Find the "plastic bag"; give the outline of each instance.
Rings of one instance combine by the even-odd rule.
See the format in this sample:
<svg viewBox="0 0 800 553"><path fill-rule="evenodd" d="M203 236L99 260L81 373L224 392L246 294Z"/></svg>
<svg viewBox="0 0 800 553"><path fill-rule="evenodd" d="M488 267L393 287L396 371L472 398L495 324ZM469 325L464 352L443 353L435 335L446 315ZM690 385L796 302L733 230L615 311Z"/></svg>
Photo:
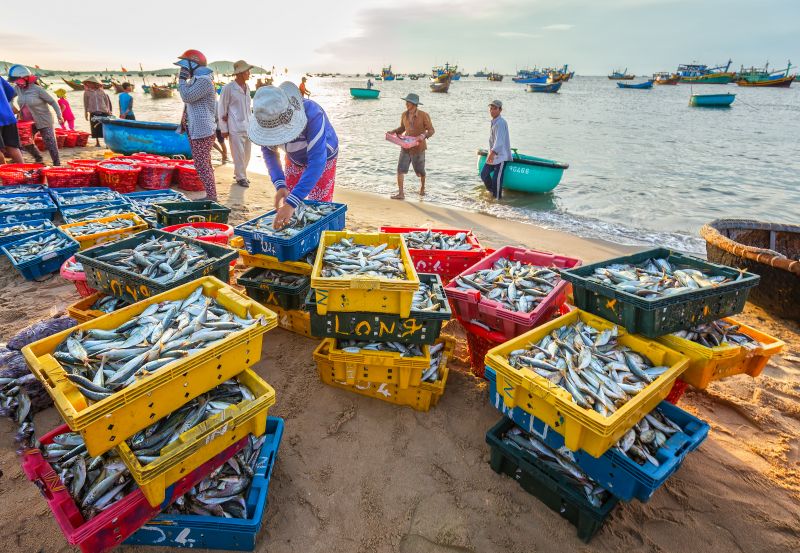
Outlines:
<svg viewBox="0 0 800 553"><path fill-rule="evenodd" d="M20 350L27 345L34 342L65 330L78 324L76 320L67 316L61 316L59 317L54 317L40 321L22 330L9 340L6 347L13 350Z"/></svg>

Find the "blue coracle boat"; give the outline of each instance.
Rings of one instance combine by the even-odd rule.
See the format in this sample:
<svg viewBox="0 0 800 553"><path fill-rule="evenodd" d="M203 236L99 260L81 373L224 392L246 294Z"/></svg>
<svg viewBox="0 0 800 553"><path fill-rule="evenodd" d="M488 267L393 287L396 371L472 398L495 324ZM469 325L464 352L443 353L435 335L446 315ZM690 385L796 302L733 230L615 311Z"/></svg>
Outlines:
<svg viewBox="0 0 800 553"><path fill-rule="evenodd" d="M527 84L527 92L548 93L557 93L562 86L562 82L560 81L555 83L541 84L531 83Z"/></svg>
<svg viewBox="0 0 800 553"><path fill-rule="evenodd" d="M695 107L730 107L734 100L736 95L732 93L724 93L722 94L692 94L690 98L689 105Z"/></svg>
<svg viewBox="0 0 800 553"><path fill-rule="evenodd" d="M177 133L178 124L157 122L125 120L113 118L106 118L103 122L103 132L106 145L112 152L128 155L140 152L144 152L158 155L191 157L191 150L187 135Z"/></svg>
<svg viewBox="0 0 800 553"><path fill-rule="evenodd" d="M626 89L651 89L653 86L654 80L649 80L644 82L635 84L631 84L619 82L616 83L619 88Z"/></svg>
<svg viewBox="0 0 800 553"><path fill-rule="evenodd" d="M552 191L559 183L565 170L570 166L568 164L531 156L519 154L514 150L512 161L505 164L503 176L503 189L529 193L546 193ZM488 152L484 150L478 150L478 171L479 175L486 162Z"/></svg>

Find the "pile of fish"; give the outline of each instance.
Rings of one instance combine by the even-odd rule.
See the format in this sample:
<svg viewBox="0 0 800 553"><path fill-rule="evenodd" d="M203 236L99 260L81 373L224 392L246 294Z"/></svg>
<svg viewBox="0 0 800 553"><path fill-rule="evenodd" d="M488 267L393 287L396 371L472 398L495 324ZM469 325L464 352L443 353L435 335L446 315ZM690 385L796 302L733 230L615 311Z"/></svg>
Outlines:
<svg viewBox="0 0 800 553"><path fill-rule="evenodd" d="M137 196L128 196L127 198L133 207L133 211L140 215L144 219L153 227L157 226L156 224L157 216L154 205L159 203L189 201L186 196L174 190L165 190L157 194Z"/></svg>
<svg viewBox="0 0 800 553"><path fill-rule="evenodd" d="M739 331L740 325L730 323L723 320L719 320L709 323L701 324L694 327L689 330L676 332L673 335L689 340L710 348L719 346L723 344L739 345L747 349L758 349L764 346L759 341L745 333Z"/></svg>
<svg viewBox="0 0 800 553"><path fill-rule="evenodd" d="M602 268L596 268L593 275L587 278L615 287L619 290L645 298L661 297L696 289L715 287L732 281L728 277L709 275L699 270L688 267L677 268L672 266L666 258L652 258L638 264L612 264ZM741 272L737 280L743 277Z"/></svg>
<svg viewBox="0 0 800 553"><path fill-rule="evenodd" d="M167 237L154 236L131 248L127 248L96 256L97 260L140 275L162 285L175 281L187 276L209 264L215 262L216 258L209 257L208 253L198 245L181 240L171 240Z"/></svg>
<svg viewBox="0 0 800 553"><path fill-rule="evenodd" d="M500 258L493 265L491 269L483 269L471 274L456 277L457 289L462 291L477 290L487 299L500 303L502 307L517 312L528 313L534 310L550 293L560 281L560 276L555 268L539 266L505 258Z"/></svg>
<svg viewBox="0 0 800 553"><path fill-rule="evenodd" d="M403 234L409 249L467 251L475 249L467 240L467 234L463 232L451 235L433 231L429 229L425 231L415 231Z"/></svg>
<svg viewBox="0 0 800 553"><path fill-rule="evenodd" d="M22 222L10 225L0 229L0 239L8 236L37 231L42 231L53 228L49 221L39 221L37 222Z"/></svg>
<svg viewBox="0 0 800 553"><path fill-rule="evenodd" d="M443 359L444 347L444 342L440 342L433 345L429 348L431 359L429 368L423 373L421 381L426 382L430 382L432 383L437 381L442 377L439 370Z"/></svg>
<svg viewBox="0 0 800 553"><path fill-rule="evenodd" d="M80 237L92 235L103 232L126 229L134 227L137 223L133 219L125 218L119 218L109 221L102 222L98 221L88 221L78 225L64 229L74 237Z"/></svg>
<svg viewBox="0 0 800 553"><path fill-rule="evenodd" d="M32 193L43 192L42 185L4 185L2 188L2 194ZM15 170L15 172L21 172L27 177L37 176L34 174L41 170L36 170Z"/></svg>
<svg viewBox="0 0 800 553"><path fill-rule="evenodd" d="M406 270L403 264L399 248L390 249L386 243L373 246L357 244L347 238L343 238L338 242L326 247L323 254L322 277L337 277L349 275L366 275L385 278L406 280Z"/></svg>
<svg viewBox="0 0 800 553"><path fill-rule="evenodd" d="M197 239L203 237L212 237L217 236L222 233L216 229L188 226L184 226L172 232L177 235L189 238Z"/></svg>
<svg viewBox="0 0 800 553"><path fill-rule="evenodd" d="M263 269L255 272L252 276L248 275L249 279L259 283L263 283L294 288L308 285L310 281L309 276L290 273L282 271L267 269Z"/></svg>
<svg viewBox="0 0 800 553"><path fill-rule="evenodd" d="M52 208L55 207L47 199L45 195L40 195L33 194L22 196L0 196L0 213Z"/></svg>
<svg viewBox="0 0 800 553"><path fill-rule="evenodd" d="M598 508L602 506L610 496L609 492L602 487L583 472L581 468L562 452L549 447L536 436L525 432L515 425L503 438L503 442L508 445L531 455L551 469L573 482L577 490L582 490L587 500L594 506Z"/></svg>
<svg viewBox="0 0 800 553"><path fill-rule="evenodd" d="M369 351L379 351L400 353L402 357L422 357L424 354L420 346L413 344L406 344L399 342L376 342L353 340L339 340L337 343L337 348L347 353L360 353L364 350Z"/></svg>
<svg viewBox="0 0 800 553"><path fill-rule="evenodd" d="M66 209L62 211L62 215L66 223L75 223L132 212L131 206L127 205L121 205L101 208L94 206L86 208Z"/></svg>
<svg viewBox="0 0 800 553"><path fill-rule="evenodd" d="M111 330L92 329L74 331L58 346L53 354L67 373L67 378L74 383L83 395L93 401L100 401L170 363L205 349L214 343L260 322L262 318L252 318L249 313L243 319L231 313L214 300L203 295L203 288L199 287L185 299L152 304L139 315Z"/></svg>
<svg viewBox="0 0 800 553"><path fill-rule="evenodd" d="M93 203L104 202L121 199L120 194L110 189L83 193L58 194L58 202L60 207L77 206Z"/></svg>
<svg viewBox="0 0 800 553"><path fill-rule="evenodd" d="M165 510L166 514L182 514L244 519L248 518L246 499L256 469L259 456L265 440L265 435L255 439L251 434L244 448Z"/></svg>
<svg viewBox="0 0 800 553"><path fill-rule="evenodd" d="M280 229L273 229L275 211L255 220L247 222L239 226L238 229L252 232L256 231L260 233L268 234L275 237L288 238L296 235L305 228L331 214L340 207L331 203L310 204L305 203L301 203L295 210L288 223Z"/></svg>
<svg viewBox="0 0 800 553"><path fill-rule="evenodd" d="M83 273L84 271L82 263L76 261L74 256L66 261L64 267L67 271L79 273Z"/></svg>
<svg viewBox="0 0 800 553"><path fill-rule="evenodd" d="M57 231L53 231L35 235L6 246L6 251L15 263L19 264L59 250L75 243L62 233Z"/></svg>
<svg viewBox="0 0 800 553"><path fill-rule="evenodd" d="M102 296L89 307L89 310L101 311L105 313L109 313L126 306L130 305L126 300L111 296Z"/></svg>
<svg viewBox="0 0 800 553"><path fill-rule="evenodd" d="M438 295L436 293L432 286L429 285L424 282L420 282L419 288L414 294L412 301L412 310L416 311L433 312L440 311L444 305L445 299Z"/></svg>
<svg viewBox="0 0 800 553"><path fill-rule="evenodd" d="M106 162L100 163L96 166L108 169L116 170L131 171L139 169L138 164L136 165L131 164L127 163L123 163L110 161L111 162Z"/></svg>
<svg viewBox="0 0 800 553"><path fill-rule="evenodd" d="M681 427L658 411L654 410L627 432L616 445L617 449L639 465L643 465L649 462L657 467L661 465L656 457L656 452L666 443L670 436L683 431Z"/></svg>
<svg viewBox="0 0 800 553"><path fill-rule="evenodd" d="M527 369L568 391L575 403L584 408L593 410L604 416L609 416L666 371L670 367L654 365L645 357L617 343L618 327L601 331L578 321L555 329L535 344L531 343L527 348L512 351L508 357L508 363L517 370Z"/></svg>
<svg viewBox="0 0 800 553"><path fill-rule="evenodd" d="M178 440L181 435L212 416L220 413L229 407L247 401L253 401L255 397L251 390L234 380L229 380L210 391L192 400L166 417L138 432L126 442L141 464L146 465L156 460L165 446Z"/></svg>

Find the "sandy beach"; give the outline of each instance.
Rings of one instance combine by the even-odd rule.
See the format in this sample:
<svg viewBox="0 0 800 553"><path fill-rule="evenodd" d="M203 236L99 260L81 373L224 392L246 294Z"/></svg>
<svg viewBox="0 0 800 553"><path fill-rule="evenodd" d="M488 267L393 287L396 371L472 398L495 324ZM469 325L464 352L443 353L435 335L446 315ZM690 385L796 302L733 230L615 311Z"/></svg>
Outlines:
<svg viewBox="0 0 800 553"><path fill-rule="evenodd" d="M277 402L269 414L285 418L286 428L270 486L268 507L256 550L262 552L346 553L489 552L521 553L571 551L607 553L689 551L711 553L800 551L800 326L776 319L750 304L740 319L787 342L783 355L774 357L760 377L738 376L713 384L704 392L688 391L679 406L712 425L708 439L647 503L621 504L589 546L576 539L575 528L522 489L514 480L491 471L485 433L501 416L488 402L487 382L471 375L462 328L452 321L444 332L458 339L457 361L452 364L444 398L429 413L422 413L334 389L319 382L311 355L318 342L278 329L266 334L263 359L253 368L277 391ZM413 182L405 192L410 201L398 202L373 194L337 189L334 200L348 204L348 229L369 232L384 224L472 229L486 246L521 245L576 256L588 263L635 249L418 201ZM15 451L13 423L4 418L0 424L0 502L4 540L9 550L50 552L71 551L37 488L23 476ZM24 282L4 257L0 262L0 341L5 341L18 330L79 299L73 285L57 276L43 283ZM267 177L253 174L251 188L231 187L232 167L215 167L221 202L231 207L232 225L272 209L273 188ZM37 434L42 435L61 422L52 407L35 417ZM125 551L167 552L170 548L124 547ZM437 186L433 176L427 187Z"/></svg>

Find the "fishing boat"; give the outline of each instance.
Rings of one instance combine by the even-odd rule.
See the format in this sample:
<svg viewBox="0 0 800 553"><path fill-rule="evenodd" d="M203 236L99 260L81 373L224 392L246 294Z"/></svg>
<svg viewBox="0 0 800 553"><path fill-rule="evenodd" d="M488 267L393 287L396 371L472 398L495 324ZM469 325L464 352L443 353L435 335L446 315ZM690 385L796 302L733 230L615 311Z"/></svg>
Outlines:
<svg viewBox="0 0 800 553"><path fill-rule="evenodd" d="M452 66L446 62L444 66L437 66L433 67L432 72L431 79L436 81L436 79L444 76L448 76L450 80L459 80L455 78L458 73L457 66L453 65Z"/></svg>
<svg viewBox="0 0 800 553"><path fill-rule="evenodd" d="M790 76L789 72L792 67L791 62L788 62L786 69L770 71L768 62L764 68L756 68L752 67L746 70L742 67L739 73L739 78L736 85L746 87L781 87L785 88L789 87L796 77L795 73Z"/></svg>
<svg viewBox="0 0 800 553"><path fill-rule="evenodd" d="M492 72L488 75L487 79L490 81L497 82L501 82L503 79L503 75L499 73L493 72Z"/></svg>
<svg viewBox="0 0 800 553"><path fill-rule="evenodd" d="M173 94L173 90L168 87L156 85L155 84L150 86L150 93L153 99L160 99L171 98Z"/></svg>
<svg viewBox="0 0 800 553"><path fill-rule="evenodd" d="M704 84L729 84L737 75L733 72L728 71L732 62L730 58L726 65L722 65L715 67L708 67L707 65L691 64L682 64L678 66L677 73L679 75L681 83Z"/></svg>
<svg viewBox="0 0 800 553"><path fill-rule="evenodd" d="M374 77L376 81L383 81L383 78L379 75L375 77Z"/></svg>
<svg viewBox="0 0 800 553"><path fill-rule="evenodd" d="M66 79L62 77L62 81L67 84L70 88L74 90L82 91L84 90L84 86L82 82L78 80Z"/></svg>
<svg viewBox="0 0 800 553"><path fill-rule="evenodd" d="M532 83L527 84L526 92L547 93L557 93L560 89L563 83L559 81L555 83L548 83L544 84Z"/></svg>
<svg viewBox="0 0 800 553"><path fill-rule="evenodd" d="M545 84L548 80L548 75L545 73L536 69L520 69L512 79L513 82L520 84Z"/></svg>
<svg viewBox="0 0 800 553"><path fill-rule="evenodd" d="M395 78L396 81L403 81L405 77L402 75L396 75Z"/></svg>
<svg viewBox="0 0 800 553"><path fill-rule="evenodd" d="M636 76L631 74L631 75L627 74L627 67L623 70L613 70L609 76L608 74L608 79L613 80L633 80Z"/></svg>
<svg viewBox="0 0 800 553"><path fill-rule="evenodd" d="M653 78L655 84L660 85L677 85L680 80L680 76L676 74L667 72L654 73Z"/></svg>
<svg viewBox="0 0 800 553"><path fill-rule="evenodd" d="M484 69L479 71L474 74L474 77L479 78L487 78L489 75L485 67Z"/></svg>
<svg viewBox="0 0 800 553"><path fill-rule="evenodd" d="M391 65L387 67L382 68L381 74L380 76L382 80L387 81L391 81L395 80L395 76L392 71Z"/></svg>
<svg viewBox="0 0 800 553"><path fill-rule="evenodd" d="M778 316L800 321L800 237L800 225L767 223L750 220L728 219L718 219L700 228L700 234L705 240L708 261L742 269L760 275L761 279L758 286L752 289L747 299L753 303Z"/></svg>
<svg viewBox="0 0 800 553"><path fill-rule="evenodd" d="M151 87L149 85L143 84L142 83L141 87L145 94L150 94Z"/></svg>
<svg viewBox="0 0 800 553"><path fill-rule="evenodd" d="M559 184L564 172L569 166L569 164L541 158L520 154L514 149L511 162L506 162L503 171L503 188L521 192L542 194L550 192ZM478 150L478 174L486 163L487 150Z"/></svg>
<svg viewBox="0 0 800 553"><path fill-rule="evenodd" d="M109 118L105 118L103 122L104 141L109 149L116 153L127 155L142 152L166 156L178 156L191 157L191 151L187 135L177 133L177 125L172 123L137 121Z"/></svg>
<svg viewBox="0 0 800 553"><path fill-rule="evenodd" d="M415 81L419 79L419 76L415 74L410 74L409 76L410 80L415 80Z"/></svg>
<svg viewBox="0 0 800 553"><path fill-rule="evenodd" d="M357 88L353 87L355 88L350 88L350 93L353 98L358 99L378 99L380 92L378 89L370 88Z"/></svg>
<svg viewBox="0 0 800 553"><path fill-rule="evenodd" d="M641 83L631 84L619 82L616 83L617 87L623 89L651 89L653 86L654 80L649 80Z"/></svg>
<svg viewBox="0 0 800 553"><path fill-rule="evenodd" d="M690 96L689 105L693 107L713 107L718 108L723 107L730 107L735 98L735 94L729 93L725 93L721 94L693 94Z"/></svg>
<svg viewBox="0 0 800 553"><path fill-rule="evenodd" d="M431 92L440 93L448 93L451 80L449 76L442 76L433 81L430 85Z"/></svg>
<svg viewBox="0 0 800 553"><path fill-rule="evenodd" d="M548 82L565 82L571 79L574 75L574 71L571 73L568 69L568 64L564 64L561 68L555 69L545 69L544 72L548 77Z"/></svg>

